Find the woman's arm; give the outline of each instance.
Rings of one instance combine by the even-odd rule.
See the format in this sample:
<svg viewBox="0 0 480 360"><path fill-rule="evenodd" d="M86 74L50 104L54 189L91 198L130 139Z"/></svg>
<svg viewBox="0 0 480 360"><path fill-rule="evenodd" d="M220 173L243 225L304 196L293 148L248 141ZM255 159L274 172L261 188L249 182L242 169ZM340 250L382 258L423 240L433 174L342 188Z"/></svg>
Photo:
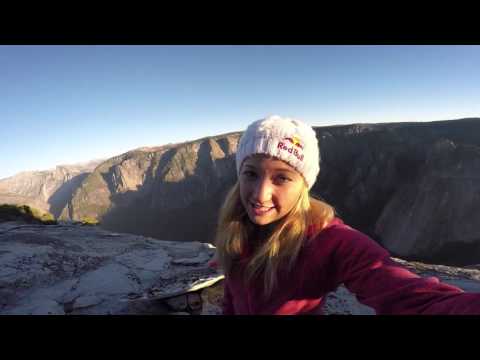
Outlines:
<svg viewBox="0 0 480 360"><path fill-rule="evenodd" d="M344 228L337 231L338 241L334 253L334 262L338 278L350 291L354 293L360 302L375 309L378 314L480 314L480 293L466 293L457 287L443 283L434 277L423 278L411 272L391 259L389 253L369 237L351 228Z"/></svg>

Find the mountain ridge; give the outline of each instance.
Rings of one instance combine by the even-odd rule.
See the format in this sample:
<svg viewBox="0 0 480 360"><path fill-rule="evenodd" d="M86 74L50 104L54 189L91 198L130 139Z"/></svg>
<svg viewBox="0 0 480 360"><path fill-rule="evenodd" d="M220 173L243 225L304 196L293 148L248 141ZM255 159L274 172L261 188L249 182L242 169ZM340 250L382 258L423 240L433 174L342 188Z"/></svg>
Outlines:
<svg viewBox="0 0 480 360"><path fill-rule="evenodd" d="M470 180L480 175L480 166L477 161L480 147L480 118L419 122L336 125L314 127L320 146L321 159L319 176L312 189L312 194L332 204L345 222L367 234L398 257L447 264L453 258L451 265L466 265L480 262L480 234L475 225L480 219L480 200L474 194L480 194L480 186ZM86 216L100 221L105 229L177 241L212 241L219 209L227 192L236 180L235 155L241 132L230 133L201 138L183 143L137 148L106 160L81 179L63 208L58 211L60 219L79 221ZM447 207L440 202L443 195L444 202L456 211L455 217L448 216ZM436 224L440 218L443 223L441 232Z"/></svg>

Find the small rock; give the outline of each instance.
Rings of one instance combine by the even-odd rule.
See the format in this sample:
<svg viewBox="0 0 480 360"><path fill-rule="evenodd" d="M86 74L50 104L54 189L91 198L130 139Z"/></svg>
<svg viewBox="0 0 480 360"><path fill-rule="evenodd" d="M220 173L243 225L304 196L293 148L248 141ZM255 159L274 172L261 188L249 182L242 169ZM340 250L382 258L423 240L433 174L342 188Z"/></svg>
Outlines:
<svg viewBox="0 0 480 360"><path fill-rule="evenodd" d="M195 292L193 293L191 293L187 294L187 298L188 306L191 310L200 310L202 307L202 300L200 294L199 294Z"/></svg>
<svg viewBox="0 0 480 360"><path fill-rule="evenodd" d="M185 295L180 295L182 296L173 297L168 299L164 299L168 306L169 306L174 310L179 311L184 310L186 309L188 305L187 300L187 296Z"/></svg>
<svg viewBox="0 0 480 360"><path fill-rule="evenodd" d="M220 282L210 287L206 288L201 291L202 305L202 310L201 315L221 315L223 308L223 301L224 291L223 282Z"/></svg>
<svg viewBox="0 0 480 360"><path fill-rule="evenodd" d="M210 256L208 253L200 253L200 254L193 258L184 258L176 259L172 260L172 264L181 265L191 265L202 264L209 260Z"/></svg>
<svg viewBox="0 0 480 360"><path fill-rule="evenodd" d="M102 302L103 301L101 297L95 296L84 296L77 298L73 304L73 308L77 309L82 308L93 306L98 304Z"/></svg>
<svg viewBox="0 0 480 360"><path fill-rule="evenodd" d="M59 304L55 301L51 299L45 299L33 304L24 306L20 306L13 309L13 310L8 313L14 315L20 314L33 315L64 315L65 313L63 306Z"/></svg>

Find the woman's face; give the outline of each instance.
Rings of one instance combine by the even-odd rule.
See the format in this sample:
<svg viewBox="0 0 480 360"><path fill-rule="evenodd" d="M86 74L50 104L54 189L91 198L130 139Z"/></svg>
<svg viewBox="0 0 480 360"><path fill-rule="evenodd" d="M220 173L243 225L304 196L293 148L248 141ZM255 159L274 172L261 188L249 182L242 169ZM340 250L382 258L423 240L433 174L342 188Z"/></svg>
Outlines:
<svg viewBox="0 0 480 360"><path fill-rule="evenodd" d="M245 160L242 165L239 177L240 193L242 203L245 208L250 219L254 224L261 225L267 225L280 219L286 215L293 207L297 202L305 185L303 178L293 167L281 160L263 155L253 155Z"/></svg>

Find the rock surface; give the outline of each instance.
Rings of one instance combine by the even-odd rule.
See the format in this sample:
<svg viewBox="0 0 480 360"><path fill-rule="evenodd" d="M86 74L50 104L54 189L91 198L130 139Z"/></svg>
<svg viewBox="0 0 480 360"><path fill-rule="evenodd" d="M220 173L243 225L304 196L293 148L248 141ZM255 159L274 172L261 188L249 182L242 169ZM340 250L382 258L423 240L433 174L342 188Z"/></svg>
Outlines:
<svg viewBox="0 0 480 360"><path fill-rule="evenodd" d="M190 287L188 280L184 281L179 274L188 275L193 265L185 259L200 259L205 265L213 254L214 250L211 245L196 242L182 243L165 241L128 234L112 233L93 226L67 225L29 225L16 222L5 222L0 224L0 314L117 314L140 313L169 313L168 306L156 300L137 302L130 301L141 296L161 281L167 282L173 278L177 283L170 295L175 296ZM194 277L193 281L198 288L200 277ZM197 306L193 297L189 302L190 306Z"/></svg>
<svg viewBox="0 0 480 360"><path fill-rule="evenodd" d="M2 222L0 226L0 314L83 314L212 315L220 314L223 297L223 275L206 266L214 253L214 249L209 243L164 241L130 234L113 233L97 227L66 224L50 225L35 225L16 222ZM423 276L434 276L468 291L480 292L480 267L462 268L425 264L394 259ZM347 289L340 285L337 291L328 295L325 310L325 314L374 314L373 310L359 303Z"/></svg>

